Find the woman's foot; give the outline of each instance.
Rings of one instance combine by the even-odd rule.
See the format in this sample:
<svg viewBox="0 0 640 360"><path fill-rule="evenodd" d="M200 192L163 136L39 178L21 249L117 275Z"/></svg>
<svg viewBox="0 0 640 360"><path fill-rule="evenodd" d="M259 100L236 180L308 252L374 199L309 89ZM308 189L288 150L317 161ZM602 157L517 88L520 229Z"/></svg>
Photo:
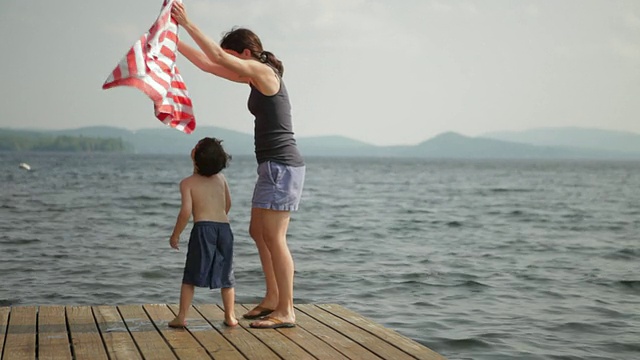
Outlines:
<svg viewBox="0 0 640 360"><path fill-rule="evenodd" d="M295 319L280 318L273 316L267 316L261 319L250 323L250 328L265 329L288 328L295 327Z"/></svg>
<svg viewBox="0 0 640 360"><path fill-rule="evenodd" d="M274 311L269 315L250 323L250 327L255 328L270 328L295 327L295 322L296 322L294 309L291 309L287 311Z"/></svg>
<svg viewBox="0 0 640 360"><path fill-rule="evenodd" d="M258 305L243 315L243 318L251 320L252 319L257 319L268 315L272 313L274 310L261 305Z"/></svg>
<svg viewBox="0 0 640 360"><path fill-rule="evenodd" d="M169 322L168 325L169 327L174 328L184 328L186 327L186 323L184 319L181 319L177 317L176 318Z"/></svg>

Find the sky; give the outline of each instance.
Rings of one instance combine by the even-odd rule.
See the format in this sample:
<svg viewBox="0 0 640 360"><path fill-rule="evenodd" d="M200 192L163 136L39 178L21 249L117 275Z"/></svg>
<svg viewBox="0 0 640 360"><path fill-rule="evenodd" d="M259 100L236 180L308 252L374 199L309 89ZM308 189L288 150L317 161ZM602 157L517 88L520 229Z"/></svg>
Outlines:
<svg viewBox="0 0 640 360"><path fill-rule="evenodd" d="M453 131L471 137L494 131L518 131L532 128L574 126L640 132L640 0L183 0L191 20L215 41L234 26L249 27L261 37L265 49L274 53L285 65L284 80L290 93L296 137L339 135L377 145L416 144L444 132ZM153 115L153 103L137 89L124 87L102 90L101 86L122 57L157 18L163 0L0 0L0 84L0 128L43 129L69 129L99 124L134 129L165 127ZM177 64L193 101L197 126L215 126L251 134L254 121L246 106L249 86L230 82L198 70L185 58L179 56ZM178 32L181 40L194 44L185 31Z"/></svg>

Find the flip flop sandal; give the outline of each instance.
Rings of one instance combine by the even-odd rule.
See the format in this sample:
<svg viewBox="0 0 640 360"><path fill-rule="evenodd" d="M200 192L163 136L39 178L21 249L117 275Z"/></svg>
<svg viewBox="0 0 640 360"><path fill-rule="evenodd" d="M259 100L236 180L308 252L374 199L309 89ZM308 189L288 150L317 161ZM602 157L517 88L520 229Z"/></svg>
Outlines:
<svg viewBox="0 0 640 360"><path fill-rule="evenodd" d="M261 318L270 314L274 311L273 309L269 309L261 306L257 306L248 312L252 312L258 310L259 310L259 313L250 315L247 313L243 315L243 318L246 319L250 320L257 319Z"/></svg>
<svg viewBox="0 0 640 360"><path fill-rule="evenodd" d="M254 322L249 324L251 328L262 329L267 329L288 328L292 328L296 326L295 323L287 322L283 322L283 321L273 317L267 316L260 320L262 322L271 322L271 324L265 325L259 325Z"/></svg>

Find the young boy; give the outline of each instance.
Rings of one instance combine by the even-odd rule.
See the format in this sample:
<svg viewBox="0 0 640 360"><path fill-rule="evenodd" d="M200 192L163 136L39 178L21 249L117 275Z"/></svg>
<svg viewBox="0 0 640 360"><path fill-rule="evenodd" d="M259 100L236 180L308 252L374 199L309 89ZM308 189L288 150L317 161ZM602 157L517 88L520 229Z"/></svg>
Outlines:
<svg viewBox="0 0 640 360"><path fill-rule="evenodd" d="M238 324L234 314L234 303L235 299L234 286L235 281L233 269L233 235L227 215L231 205L230 191L226 179L220 171L226 167L231 157L224 151L220 140L206 137L200 140L191 152L194 168L194 174L180 181L181 206L170 241L170 246L177 250L180 236L192 214L194 222L189 241L181 289L179 314L168 324L170 327L181 328L186 326L185 318L193 299L195 286L213 289L220 288L225 312L225 325L234 326Z"/></svg>

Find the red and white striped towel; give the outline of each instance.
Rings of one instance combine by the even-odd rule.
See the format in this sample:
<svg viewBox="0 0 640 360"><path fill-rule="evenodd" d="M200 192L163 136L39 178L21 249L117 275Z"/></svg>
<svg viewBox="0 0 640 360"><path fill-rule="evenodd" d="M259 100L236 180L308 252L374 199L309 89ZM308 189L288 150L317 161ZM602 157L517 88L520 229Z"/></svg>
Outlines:
<svg viewBox="0 0 640 360"><path fill-rule="evenodd" d="M188 134L192 132L196 126L191 103L186 87L175 63L177 57L178 25L171 16L171 9L173 2L181 2L181 0L165 0L159 16L147 33L142 36L133 46L103 84L102 88L106 89L123 85L135 87L144 92L154 103L155 116L165 124Z"/></svg>

